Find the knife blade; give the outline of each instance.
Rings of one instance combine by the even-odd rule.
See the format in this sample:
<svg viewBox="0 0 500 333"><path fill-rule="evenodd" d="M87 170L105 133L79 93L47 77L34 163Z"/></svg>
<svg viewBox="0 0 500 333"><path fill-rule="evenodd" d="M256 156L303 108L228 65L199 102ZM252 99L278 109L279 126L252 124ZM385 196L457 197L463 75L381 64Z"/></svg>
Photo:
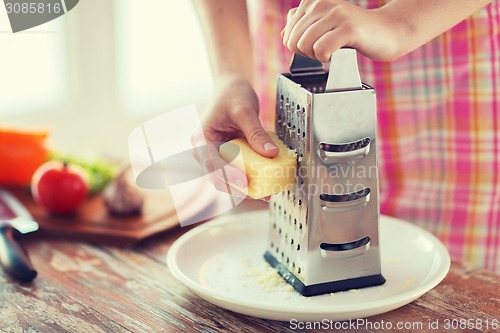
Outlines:
<svg viewBox="0 0 500 333"><path fill-rule="evenodd" d="M16 239L19 235L29 233L38 230L38 223L36 223L31 215L21 203L11 194L8 191L0 189L0 264L8 275L17 280L24 282L31 282L36 276L38 272L34 269L26 251Z"/></svg>

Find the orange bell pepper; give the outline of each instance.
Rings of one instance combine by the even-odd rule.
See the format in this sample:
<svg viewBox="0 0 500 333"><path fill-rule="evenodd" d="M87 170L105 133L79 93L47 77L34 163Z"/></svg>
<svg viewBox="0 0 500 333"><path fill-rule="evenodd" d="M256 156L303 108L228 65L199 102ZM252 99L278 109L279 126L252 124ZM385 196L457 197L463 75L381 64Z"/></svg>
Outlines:
<svg viewBox="0 0 500 333"><path fill-rule="evenodd" d="M29 185L32 177L36 169L42 164L48 160L49 156L49 152L46 143L49 133L45 130L24 130L12 128L0 127L0 185Z"/></svg>

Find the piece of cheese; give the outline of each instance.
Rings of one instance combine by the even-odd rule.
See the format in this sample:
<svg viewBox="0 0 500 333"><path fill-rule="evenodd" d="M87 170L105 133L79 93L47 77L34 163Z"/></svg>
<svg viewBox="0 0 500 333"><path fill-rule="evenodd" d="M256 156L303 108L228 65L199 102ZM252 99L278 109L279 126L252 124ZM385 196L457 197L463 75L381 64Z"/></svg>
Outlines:
<svg viewBox="0 0 500 333"><path fill-rule="evenodd" d="M233 184L231 185L245 193L250 197L257 199L289 190L293 187L295 179L297 162L295 151L291 150L277 137L275 133L270 132L269 134L279 149L279 154L273 158L264 157L255 152L250 146L245 138L240 138L232 140L221 145L219 150L219 154L222 159L229 164L234 167L245 172L247 176L247 188L243 189L239 188Z"/></svg>

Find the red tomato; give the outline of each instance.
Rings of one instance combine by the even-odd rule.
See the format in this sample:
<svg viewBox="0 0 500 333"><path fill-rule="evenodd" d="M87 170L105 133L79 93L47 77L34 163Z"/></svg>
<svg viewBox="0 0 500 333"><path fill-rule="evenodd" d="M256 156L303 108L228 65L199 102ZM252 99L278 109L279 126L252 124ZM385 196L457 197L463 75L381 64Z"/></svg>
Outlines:
<svg viewBox="0 0 500 333"><path fill-rule="evenodd" d="M88 190L88 182L86 172L80 167L76 165L68 165L61 161L49 161L40 166L34 173L31 184L31 190L36 202L46 208L49 212L63 214L74 212L79 205L87 198Z"/></svg>

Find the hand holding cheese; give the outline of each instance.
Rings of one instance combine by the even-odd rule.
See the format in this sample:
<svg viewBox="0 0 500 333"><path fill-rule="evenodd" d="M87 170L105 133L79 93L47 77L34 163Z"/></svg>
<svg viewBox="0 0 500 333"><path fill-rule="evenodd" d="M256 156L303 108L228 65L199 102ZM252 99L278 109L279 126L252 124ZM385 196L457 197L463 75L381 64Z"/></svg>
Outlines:
<svg viewBox="0 0 500 333"><path fill-rule="evenodd" d="M252 149L245 138L240 138L232 140L221 145L219 150L219 154L221 158L232 166L246 173L248 186L246 190L232 184L231 185L244 192L250 197L257 199L288 190L292 188L294 183L297 163L295 151L291 150L283 144L279 138L273 133L268 133L273 140L278 145L279 153L275 158L268 158L260 155Z"/></svg>

